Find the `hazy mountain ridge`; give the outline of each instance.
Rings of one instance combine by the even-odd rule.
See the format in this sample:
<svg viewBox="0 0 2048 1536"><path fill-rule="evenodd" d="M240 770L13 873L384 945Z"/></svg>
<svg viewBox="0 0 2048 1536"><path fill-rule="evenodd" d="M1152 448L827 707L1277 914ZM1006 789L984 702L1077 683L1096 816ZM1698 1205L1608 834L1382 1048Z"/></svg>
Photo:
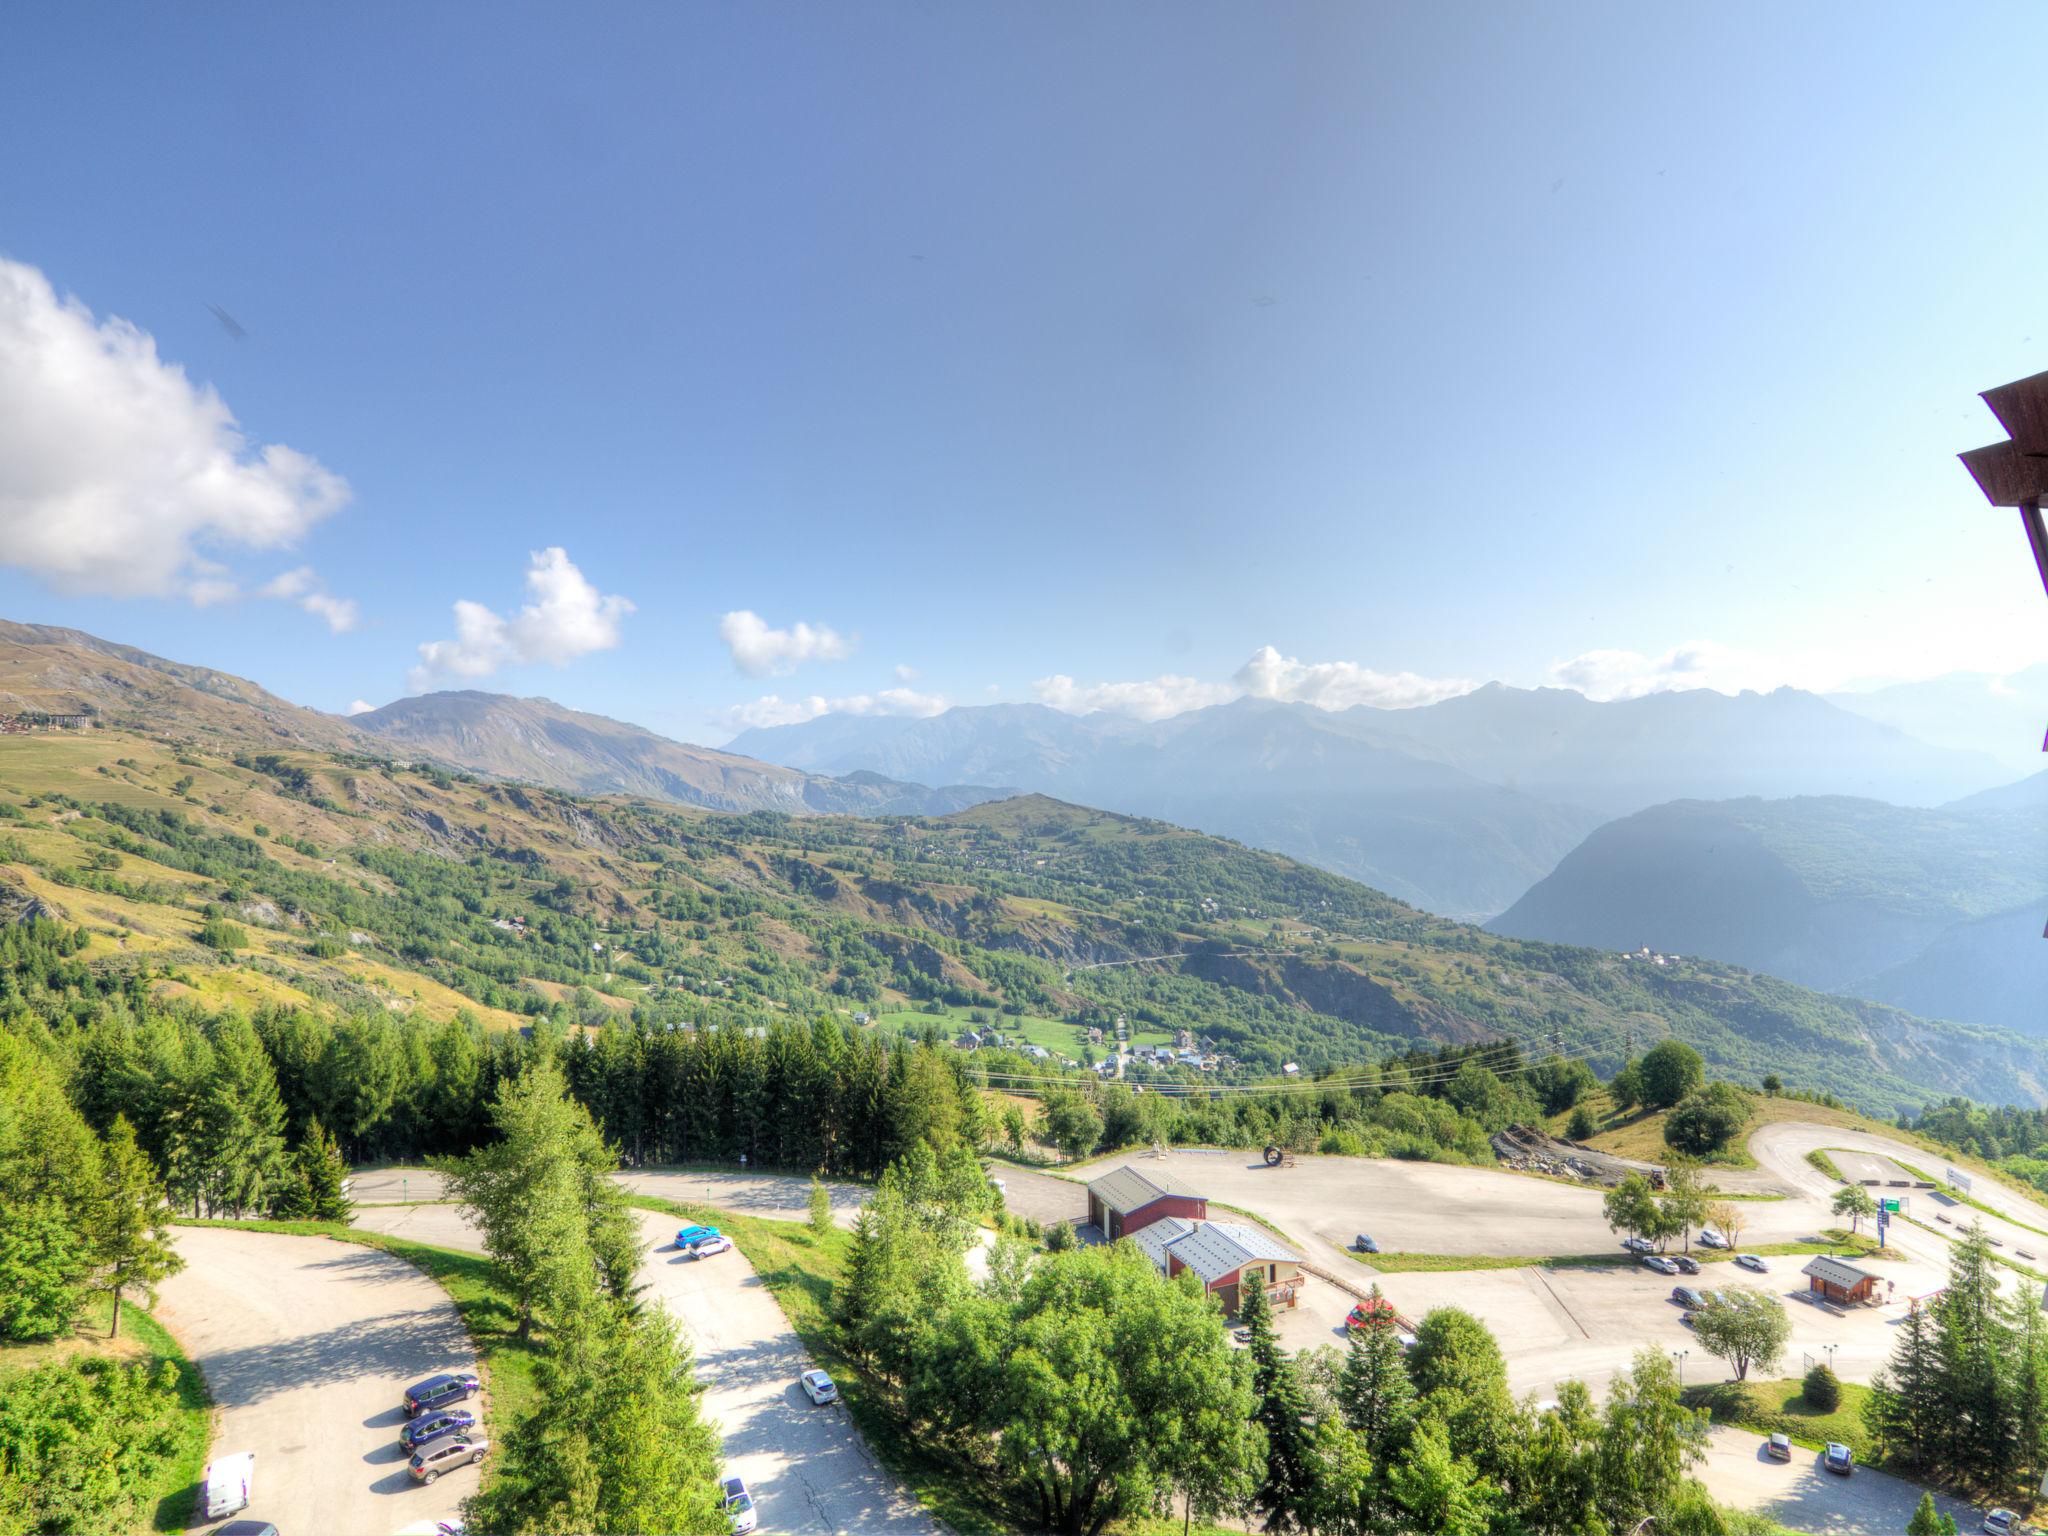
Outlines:
<svg viewBox="0 0 2048 1536"><path fill-rule="evenodd" d="M351 724L386 744L499 778L522 780L582 794L631 794L730 812L773 810L796 813L940 815L1013 792L964 784L934 789L870 773L837 778L812 774L730 753L679 743L629 723L569 709L550 700L462 690L406 698L352 718Z"/></svg>
<svg viewBox="0 0 2048 1536"><path fill-rule="evenodd" d="M2001 798L1976 797L1928 811L1842 796L1779 800L1684 801L1658 806L1603 826L1488 928L1521 937L1626 950L1639 947L1712 957L1821 988L1854 993L1940 1016L2048 1033L2048 1015L2036 990L2029 1006L2016 978L2040 973L2042 942L2000 954L1985 948L1982 924L2010 934L2013 917L2048 905L2048 801L2008 808Z"/></svg>
<svg viewBox="0 0 2048 1536"><path fill-rule="evenodd" d="M1670 799L1851 792L1930 805L1997 783L2004 775L1989 757L1930 746L1796 689L1728 696L1703 689L1600 704L1570 690L1487 687L1413 710L1357 707L1341 713L1248 698L1147 724L1102 714L1073 716L1039 705L962 706L923 720L839 716L741 733L729 749L820 772L864 768L905 779L998 781L1135 814L1155 815L1319 863L1447 916L1476 918L1504 911L1600 823Z"/></svg>

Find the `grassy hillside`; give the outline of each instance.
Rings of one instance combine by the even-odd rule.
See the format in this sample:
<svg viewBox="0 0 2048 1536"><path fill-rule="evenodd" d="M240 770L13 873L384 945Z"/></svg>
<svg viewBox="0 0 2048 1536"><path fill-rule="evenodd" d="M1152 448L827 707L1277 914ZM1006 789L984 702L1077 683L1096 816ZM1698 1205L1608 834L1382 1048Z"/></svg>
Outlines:
<svg viewBox="0 0 2048 1536"><path fill-rule="evenodd" d="M1160 824L1023 796L938 819L726 816L626 799L585 799L339 753L245 748L102 729L92 733L0 738L0 914L48 913L87 931L81 963L161 994L253 1004L302 1000L447 1015L466 1008L501 1026L564 1003L587 1023L629 1008L651 1021L764 1020L779 1012L860 1012L955 1033L961 1010L1078 1059L1087 1029L1124 1016L1141 1042L1187 1028L1240 1060L1239 1078L1357 1060L1424 1042L1507 1038L1584 1055L1603 1071L1670 1032L1694 1042L1716 1072L1753 1081L1766 1070L1886 1114L1949 1094L2043 1102L2048 1066L2039 1047L2003 1033L1940 1025L1702 961L1655 968L1603 952L1512 940L1423 915L1379 893L1303 864Z"/></svg>

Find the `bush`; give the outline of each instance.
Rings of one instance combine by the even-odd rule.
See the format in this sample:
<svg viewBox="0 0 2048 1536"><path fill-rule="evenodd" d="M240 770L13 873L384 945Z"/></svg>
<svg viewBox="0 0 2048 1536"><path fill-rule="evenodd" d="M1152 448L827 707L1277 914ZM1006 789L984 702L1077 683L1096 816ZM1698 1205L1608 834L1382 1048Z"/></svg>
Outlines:
<svg viewBox="0 0 2048 1536"><path fill-rule="evenodd" d="M1596 1123L1587 1107L1581 1105L1574 1110L1567 1128L1567 1139L1577 1142L1586 1141L1597 1133Z"/></svg>
<svg viewBox="0 0 2048 1536"><path fill-rule="evenodd" d="M239 925L218 918L207 921L198 933L198 940L201 944L220 952L230 952L247 947L247 935Z"/></svg>
<svg viewBox="0 0 2048 1536"><path fill-rule="evenodd" d="M1348 1128L1332 1128L1324 1133L1318 1144L1317 1152L1327 1155L1368 1156L1365 1140L1355 1131Z"/></svg>
<svg viewBox="0 0 2048 1536"><path fill-rule="evenodd" d="M1072 1226L1066 1221L1057 1221L1046 1227L1044 1231L1044 1239L1047 1250L1051 1252L1062 1252L1075 1246L1075 1238Z"/></svg>
<svg viewBox="0 0 2048 1536"><path fill-rule="evenodd" d="M1832 1412L1839 1408L1841 1401L1841 1385L1837 1376L1826 1363L1818 1363L1805 1375L1803 1387L1804 1401L1818 1412Z"/></svg>

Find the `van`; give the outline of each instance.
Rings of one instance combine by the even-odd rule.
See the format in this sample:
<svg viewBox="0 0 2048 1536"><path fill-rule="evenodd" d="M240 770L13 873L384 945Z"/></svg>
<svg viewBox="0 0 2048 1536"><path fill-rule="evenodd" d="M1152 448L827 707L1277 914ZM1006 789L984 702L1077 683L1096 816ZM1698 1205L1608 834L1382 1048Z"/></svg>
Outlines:
<svg viewBox="0 0 2048 1536"><path fill-rule="evenodd" d="M243 1452L220 1457L205 1468L197 1501L198 1520L209 1522L222 1519L248 1506L252 1496L255 1453Z"/></svg>

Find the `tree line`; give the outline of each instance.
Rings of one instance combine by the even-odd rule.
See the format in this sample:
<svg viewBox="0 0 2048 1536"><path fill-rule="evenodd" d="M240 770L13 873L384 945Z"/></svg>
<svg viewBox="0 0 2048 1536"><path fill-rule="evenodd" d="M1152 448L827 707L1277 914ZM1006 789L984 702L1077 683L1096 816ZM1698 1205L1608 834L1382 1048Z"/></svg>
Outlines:
<svg viewBox="0 0 2048 1536"><path fill-rule="evenodd" d="M2018 1502L2037 1488L2048 1467L2048 1321L2028 1284L2002 1297L1989 1241L1980 1224L1976 1224L1951 1248L1947 1286L1930 1301L1915 1305L1901 1322L1895 1349L1864 1405L1865 1424L1891 1465L1991 1500Z"/></svg>

